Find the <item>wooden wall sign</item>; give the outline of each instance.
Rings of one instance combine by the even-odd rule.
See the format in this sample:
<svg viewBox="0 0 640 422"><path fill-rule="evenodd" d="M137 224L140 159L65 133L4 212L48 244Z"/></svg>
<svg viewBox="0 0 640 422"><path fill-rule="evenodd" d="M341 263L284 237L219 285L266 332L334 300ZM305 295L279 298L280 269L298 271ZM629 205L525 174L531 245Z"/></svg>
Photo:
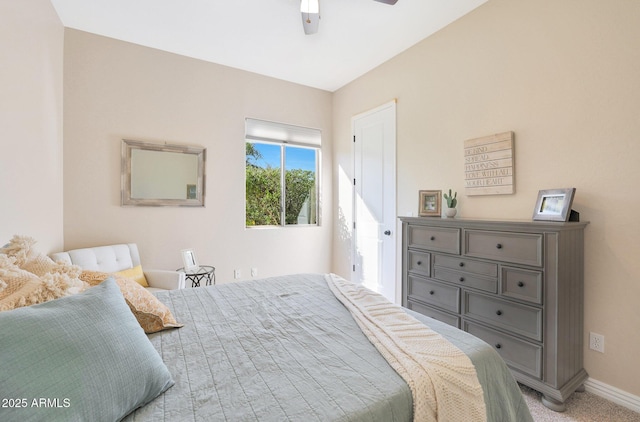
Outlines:
<svg viewBox="0 0 640 422"><path fill-rule="evenodd" d="M489 136L464 141L465 167L465 195L481 195L514 194L514 157L513 150L514 132L505 132Z"/></svg>

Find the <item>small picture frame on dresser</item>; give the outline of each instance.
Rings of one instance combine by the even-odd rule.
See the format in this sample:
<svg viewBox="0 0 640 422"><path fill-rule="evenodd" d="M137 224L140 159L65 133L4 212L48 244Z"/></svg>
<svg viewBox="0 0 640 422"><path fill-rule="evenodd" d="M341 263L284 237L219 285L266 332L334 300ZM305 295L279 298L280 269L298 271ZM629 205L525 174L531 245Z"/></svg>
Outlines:
<svg viewBox="0 0 640 422"><path fill-rule="evenodd" d="M199 266L193 249L184 249L181 251L183 263L183 268L185 272L189 272L197 270Z"/></svg>
<svg viewBox="0 0 640 422"><path fill-rule="evenodd" d="M419 190L419 216L423 217L426 216L441 216L441 198L442 194L441 190Z"/></svg>
<svg viewBox="0 0 640 422"><path fill-rule="evenodd" d="M564 222L568 221L571 214L571 209L576 188L565 188L563 189L553 189L541 190L539 191L533 215L533 220L552 221L559 221Z"/></svg>

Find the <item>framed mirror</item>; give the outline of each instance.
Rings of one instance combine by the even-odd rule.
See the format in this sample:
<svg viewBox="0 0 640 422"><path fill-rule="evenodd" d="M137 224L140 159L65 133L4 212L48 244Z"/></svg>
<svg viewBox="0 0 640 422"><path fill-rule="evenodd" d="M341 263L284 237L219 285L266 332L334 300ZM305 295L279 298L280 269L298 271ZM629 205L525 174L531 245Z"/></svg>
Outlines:
<svg viewBox="0 0 640 422"><path fill-rule="evenodd" d="M121 172L121 204L139 206L187 206L204 207L206 149L201 147L163 143L123 140L122 145Z"/></svg>

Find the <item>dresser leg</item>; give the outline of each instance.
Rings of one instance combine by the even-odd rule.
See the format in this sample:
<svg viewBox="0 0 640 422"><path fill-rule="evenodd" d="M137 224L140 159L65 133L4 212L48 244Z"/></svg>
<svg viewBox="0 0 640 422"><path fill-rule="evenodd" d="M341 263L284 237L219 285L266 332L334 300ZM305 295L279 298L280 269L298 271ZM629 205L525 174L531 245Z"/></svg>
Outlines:
<svg viewBox="0 0 640 422"><path fill-rule="evenodd" d="M563 412L566 410L566 406L564 403L552 398L543 395L541 398L543 405L552 410L558 412Z"/></svg>

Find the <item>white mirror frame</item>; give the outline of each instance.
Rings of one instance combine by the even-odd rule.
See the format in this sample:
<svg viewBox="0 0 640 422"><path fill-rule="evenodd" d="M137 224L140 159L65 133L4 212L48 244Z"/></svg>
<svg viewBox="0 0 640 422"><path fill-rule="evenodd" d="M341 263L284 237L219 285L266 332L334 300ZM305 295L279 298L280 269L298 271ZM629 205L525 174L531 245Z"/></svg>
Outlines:
<svg viewBox="0 0 640 422"><path fill-rule="evenodd" d="M198 207L204 207L205 185L205 173L206 149L202 147L154 142L139 141L123 139L122 143L121 166L121 204L124 206L175 206ZM197 176L196 195L195 199L132 198L132 183L131 160L132 150L144 150L188 154L194 154L197 158Z"/></svg>

